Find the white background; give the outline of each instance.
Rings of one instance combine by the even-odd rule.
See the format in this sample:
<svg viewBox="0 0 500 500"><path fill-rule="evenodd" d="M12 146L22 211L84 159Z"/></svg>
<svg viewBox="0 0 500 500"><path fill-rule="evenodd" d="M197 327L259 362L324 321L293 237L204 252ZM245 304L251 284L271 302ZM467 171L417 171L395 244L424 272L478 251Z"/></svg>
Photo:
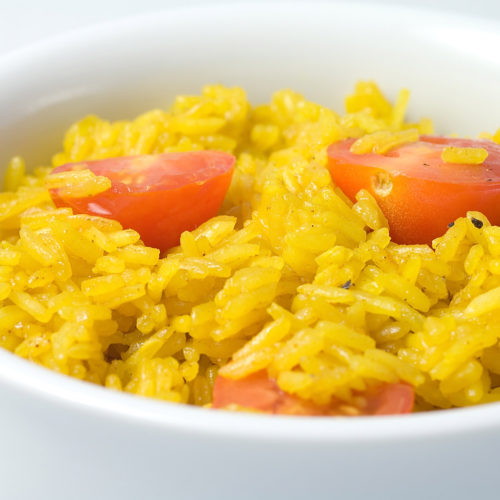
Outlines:
<svg viewBox="0 0 500 500"><path fill-rule="evenodd" d="M208 3L212 0L50 0L0 0L0 54L16 49L55 34L73 30L83 26L99 22L104 22L121 17L182 6L188 6ZM464 13L471 16L494 17L500 19L500 0L357 0L362 3L381 3L399 5L416 5L429 8ZM234 3L240 0L219 0L219 3ZM272 0L252 0L261 3ZM287 0L273 0L281 3Z"/></svg>

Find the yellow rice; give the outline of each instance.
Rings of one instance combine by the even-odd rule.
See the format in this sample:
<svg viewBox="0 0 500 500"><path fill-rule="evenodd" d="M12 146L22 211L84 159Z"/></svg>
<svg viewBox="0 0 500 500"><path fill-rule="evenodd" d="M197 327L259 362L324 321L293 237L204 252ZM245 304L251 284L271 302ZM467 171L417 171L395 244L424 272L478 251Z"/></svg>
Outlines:
<svg viewBox="0 0 500 500"><path fill-rule="evenodd" d="M485 161L488 156L488 152L484 148L474 147L445 147L441 155L442 160L447 163L470 164L480 165Z"/></svg>
<svg viewBox="0 0 500 500"><path fill-rule="evenodd" d="M354 205L332 183L326 166L326 146L347 137L357 138L357 152L386 149L416 139L419 133L432 133L432 123L427 118L413 124L404 120L409 93L403 89L393 106L373 82L360 82L346 101L347 114L341 115L308 101L290 90L277 91L269 104L251 107L242 89L215 85L204 87L200 96L178 96L169 111L153 110L130 121L109 122L90 115L71 126L51 164L37 167L27 176L22 159L15 157L8 167L0 200L0 346L55 371L117 390L178 402L208 405L217 373L236 379L264 369L288 392L318 403L327 403L332 396L351 403L354 393L379 382L405 381L416 387L418 410L492 402L500 398L500 227L492 226L481 213L468 213L432 245L396 245L390 241L386 220L369 193L361 190ZM47 177L54 165L118 156L216 148L237 155L236 169L221 214L181 238L180 246L160 257L158 250L143 246L137 233L109 219L73 214L70 209L54 209L46 186L61 186L76 196L106 189L106 180L78 171L79 178ZM500 142L500 131L487 136Z"/></svg>

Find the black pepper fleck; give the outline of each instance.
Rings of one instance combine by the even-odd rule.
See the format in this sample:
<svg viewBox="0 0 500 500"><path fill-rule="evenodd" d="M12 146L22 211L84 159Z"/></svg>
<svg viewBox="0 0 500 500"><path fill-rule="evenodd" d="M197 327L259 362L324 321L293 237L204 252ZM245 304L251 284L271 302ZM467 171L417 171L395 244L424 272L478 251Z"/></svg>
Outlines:
<svg viewBox="0 0 500 500"><path fill-rule="evenodd" d="M429 166L431 165L427 163L423 163L423 166Z"/></svg>
<svg viewBox="0 0 500 500"><path fill-rule="evenodd" d="M342 286L342 288L347 289L349 289L352 283L351 280L349 280L345 282Z"/></svg>
<svg viewBox="0 0 500 500"><path fill-rule="evenodd" d="M477 228L479 229L483 227L483 222L480 220L473 217L471 219L472 224Z"/></svg>
<svg viewBox="0 0 500 500"><path fill-rule="evenodd" d="M448 229L449 228L453 227L455 223L454 222L450 222L448 225Z"/></svg>

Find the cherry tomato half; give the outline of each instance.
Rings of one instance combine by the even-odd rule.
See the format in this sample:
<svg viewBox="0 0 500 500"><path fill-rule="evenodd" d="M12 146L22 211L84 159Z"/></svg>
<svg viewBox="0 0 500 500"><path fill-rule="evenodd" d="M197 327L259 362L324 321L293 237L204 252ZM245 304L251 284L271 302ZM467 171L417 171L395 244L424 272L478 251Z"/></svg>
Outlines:
<svg viewBox="0 0 500 500"><path fill-rule="evenodd" d="M146 245L158 248L163 251L178 244L181 233L187 230L192 230L208 219L216 215L222 203L230 183L234 167L235 158L229 154L213 151L197 151L192 152L122 157L68 164L55 168L54 173L75 170L90 169L95 175L108 177L111 181L111 188L94 196L82 198L62 197L60 190L52 189L50 193L56 206L69 206L76 212L111 218L120 222L124 228L131 228L137 231Z"/></svg>
<svg viewBox="0 0 500 500"><path fill-rule="evenodd" d="M343 415L389 415L411 413L414 402L414 391L412 386L403 383L387 384L381 384L359 394L359 406L352 408L355 412L349 412L345 404L334 399L329 405L317 405L312 402L303 400L299 397L287 394L280 389L274 380L270 379L265 371L261 371L241 379L234 380L219 376L215 379L212 408L225 408L234 405L271 414L314 416Z"/></svg>
<svg viewBox="0 0 500 500"><path fill-rule="evenodd" d="M333 181L353 202L357 192L364 188L374 196L389 222L391 237L395 242L405 244L428 243L445 232L449 223L473 210L483 212L493 224L500 224L500 145L488 140L461 139L432 136L421 136L418 142L402 145L382 155L372 153L366 154L354 154L349 151L355 139L350 139L333 144L328 148L329 168ZM488 156L482 165L452 164L442 162L441 152L446 146L461 147L480 147L488 150Z"/></svg>

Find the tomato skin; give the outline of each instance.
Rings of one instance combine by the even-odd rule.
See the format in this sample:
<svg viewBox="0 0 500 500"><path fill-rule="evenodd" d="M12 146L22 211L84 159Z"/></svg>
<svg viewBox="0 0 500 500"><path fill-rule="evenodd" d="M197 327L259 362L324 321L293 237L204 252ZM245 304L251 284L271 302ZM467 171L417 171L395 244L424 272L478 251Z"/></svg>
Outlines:
<svg viewBox="0 0 500 500"><path fill-rule="evenodd" d="M75 212L111 218L120 222L124 228L131 228L137 231L146 245L158 248L163 251L177 245L182 231L195 229L199 225L217 214L231 181L235 159L229 154L213 151L198 151L182 153L170 153L117 158L68 164L55 168L53 173L88 168L96 175L105 176L111 180L112 185L110 189L91 197L79 198L62 197L58 190L51 190L51 196L57 207L68 206Z"/></svg>
<svg viewBox="0 0 500 500"><path fill-rule="evenodd" d="M434 136L421 136L420 141L395 148L384 155L370 154L355 155L349 151L354 139L345 140L331 145L328 149L329 162L328 167L334 183L353 201L359 189L366 189L374 196L389 223L391 237L396 243L407 244L430 243L445 232L448 224L472 210L483 212L493 224L500 224L500 146L490 141L447 138ZM490 154L482 165L468 165L444 164L441 159L441 152L445 146L466 147L483 147ZM376 178L390 179L393 188L388 193L376 187Z"/></svg>
<svg viewBox="0 0 500 500"><path fill-rule="evenodd" d="M318 405L314 403L286 393L281 390L274 380L270 379L265 371L261 371L241 379L234 380L219 376L215 379L212 408L225 408L231 405L236 405L242 408L251 409L270 414L313 416L349 416L353 413L347 413L343 404L339 401L334 400L328 405ZM356 409L358 415L388 415L412 413L414 401L414 391L412 386L402 383L381 384L360 394L361 405Z"/></svg>

